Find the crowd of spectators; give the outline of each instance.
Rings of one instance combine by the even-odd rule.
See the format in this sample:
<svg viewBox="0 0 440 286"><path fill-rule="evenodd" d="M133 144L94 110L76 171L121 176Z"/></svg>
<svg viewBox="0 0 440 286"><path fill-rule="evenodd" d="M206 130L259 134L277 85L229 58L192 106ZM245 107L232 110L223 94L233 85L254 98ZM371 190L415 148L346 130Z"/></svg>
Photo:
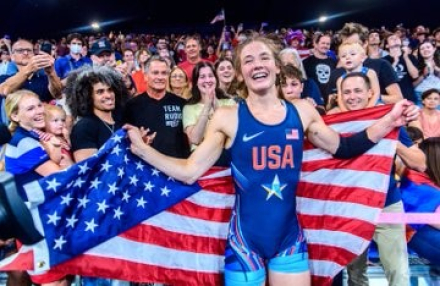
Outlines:
<svg viewBox="0 0 440 286"><path fill-rule="evenodd" d="M151 146L164 154L178 158L185 158L201 144L210 121L216 110L222 106L235 105L247 96L235 54L239 45L247 39L264 34L276 47L283 66L278 84L280 98L291 101L305 99L322 115L329 113L333 114L383 104L390 104L406 99L421 107L419 120L410 123L411 132L418 129L425 139L440 136L440 28L433 30L420 25L411 30L401 26L390 29L369 29L357 23L347 23L339 31L317 31L282 28L272 31L243 29L243 25L225 27L220 35L185 34L181 35L172 33L165 35L116 33L85 35L74 33L60 39L16 39L12 41L8 35L0 40L0 123L10 125L13 133L12 145L17 148L22 140L31 142L19 156L38 151L30 160L23 160L10 150L3 147L2 155L6 152L6 170L17 173L24 180L30 180L56 172L93 155L113 133L125 123L140 127L148 136ZM397 227L381 226L375 234L390 285L401 286L409 285L408 261L404 229L401 225ZM402 129L397 155L407 168L423 171L426 165L422 153ZM393 212L404 211L396 182L392 181L385 209ZM352 285L365 285L362 276L366 262L364 258L348 267ZM47 281L36 281L46 285L68 285L71 279L64 273L57 273ZM29 285L25 273L10 273L10 285ZM346 85L353 81L352 77L358 77L365 81L367 89L351 89ZM225 151L217 164L226 167L230 159ZM84 286L99 283L91 278L84 278ZM440 171L437 164L430 172L438 175ZM392 236L380 239L381 235L392 232ZM19 165L27 163L24 172Z"/></svg>

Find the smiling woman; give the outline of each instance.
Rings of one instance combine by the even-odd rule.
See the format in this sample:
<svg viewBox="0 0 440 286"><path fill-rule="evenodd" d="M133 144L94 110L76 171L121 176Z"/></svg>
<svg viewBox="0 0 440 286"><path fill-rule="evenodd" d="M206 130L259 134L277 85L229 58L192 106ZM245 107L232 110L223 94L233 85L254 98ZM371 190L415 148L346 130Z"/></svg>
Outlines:
<svg viewBox="0 0 440 286"><path fill-rule="evenodd" d="M60 145L56 140L52 141L44 141L40 142L38 131L44 131L45 124L44 115L44 109L43 105L36 94L26 90L20 90L8 96L5 104L7 114L11 122L10 129L13 134L12 138L6 149L6 153L5 164L6 170L14 174L19 190L22 190L21 186L29 182L60 170L59 161L61 160Z"/></svg>
<svg viewBox="0 0 440 286"><path fill-rule="evenodd" d="M232 60L228 58L224 57L220 57L215 64L215 68L217 76L219 80L219 85L220 89L224 90L227 94L233 97L237 96L238 81L236 75L236 71Z"/></svg>
<svg viewBox="0 0 440 286"><path fill-rule="evenodd" d="M10 129L13 133L12 139L6 148L5 159L5 169L14 175L17 189L23 198L32 194L28 193L24 194L23 186L28 183L61 170L59 165L61 158L61 147L58 141L40 141L39 135L34 131L43 131L45 126L44 113L44 109L43 105L36 94L26 90L20 90L8 95L6 101L6 112L11 122ZM34 282L39 284L52 283L51 285L63 285L65 273L51 271L40 277L41 280ZM24 272L16 272L11 274L9 279L22 279L28 275ZM23 285L17 280L13 280L11 285Z"/></svg>
<svg viewBox="0 0 440 286"><path fill-rule="evenodd" d="M191 97L190 84L187 76L184 70L177 66L175 66L171 71L168 78L167 86L167 90L187 100Z"/></svg>
<svg viewBox="0 0 440 286"><path fill-rule="evenodd" d="M219 88L219 82L212 64L208 62L199 62L195 67L193 71L193 79L192 96L184 107L183 112L183 127L191 144L191 151L194 151L197 146L203 141L204 135L209 121L212 117L214 113L220 106L235 105L235 103L232 99L228 98L223 90ZM215 165L218 166L229 166L230 162L230 156L225 151Z"/></svg>
<svg viewBox="0 0 440 286"><path fill-rule="evenodd" d="M414 119L418 111L405 101L397 103L391 112L364 131L343 139L334 131L327 126L312 105L302 100L292 104L279 98L276 84L281 64L273 43L266 37L247 38L237 49L236 75L244 82L247 97L234 106L222 106L215 111L203 134L203 139L188 159L177 160L160 153L145 143L142 132L134 126L125 126L131 142L131 151L142 159L173 178L188 183L192 183L205 173L220 157L225 148L231 153L231 169L237 198L231 219L225 255L225 286L246 285L265 285L267 276L270 285L281 285L285 286L302 285L311 285L306 242L296 212L296 195L302 162L303 147L305 134L314 145L324 149L339 158L356 157L365 151L395 127L404 124L402 116ZM215 89L217 83L212 66L199 63L195 70L193 85L200 90L199 99L194 102L204 101L201 126L206 125L212 104L215 100ZM360 141L361 148L350 148Z"/></svg>

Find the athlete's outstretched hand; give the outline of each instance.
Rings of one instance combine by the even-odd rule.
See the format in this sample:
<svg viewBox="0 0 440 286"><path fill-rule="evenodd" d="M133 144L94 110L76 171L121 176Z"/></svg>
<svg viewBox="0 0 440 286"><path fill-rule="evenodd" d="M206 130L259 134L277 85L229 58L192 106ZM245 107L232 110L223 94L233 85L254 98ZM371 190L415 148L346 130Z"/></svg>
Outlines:
<svg viewBox="0 0 440 286"><path fill-rule="evenodd" d="M142 149L147 145L151 144L156 136L156 132L149 134L149 129L144 129L143 127L139 128L129 124L123 125L123 129L126 130L131 143L130 148L133 154L139 155Z"/></svg>

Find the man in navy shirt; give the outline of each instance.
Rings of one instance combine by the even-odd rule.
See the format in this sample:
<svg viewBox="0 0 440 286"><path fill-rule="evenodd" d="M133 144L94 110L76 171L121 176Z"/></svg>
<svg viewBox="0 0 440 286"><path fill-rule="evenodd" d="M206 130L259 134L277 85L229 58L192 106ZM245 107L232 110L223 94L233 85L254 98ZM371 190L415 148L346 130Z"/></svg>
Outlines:
<svg viewBox="0 0 440 286"><path fill-rule="evenodd" d="M74 33L67 36L67 46L69 47L70 53L65 56L57 58L55 62L55 69L57 74L62 80L63 85L65 85L66 77L71 71L76 69L84 65L92 65L91 60L87 57L83 57L81 53L84 41L80 33Z"/></svg>

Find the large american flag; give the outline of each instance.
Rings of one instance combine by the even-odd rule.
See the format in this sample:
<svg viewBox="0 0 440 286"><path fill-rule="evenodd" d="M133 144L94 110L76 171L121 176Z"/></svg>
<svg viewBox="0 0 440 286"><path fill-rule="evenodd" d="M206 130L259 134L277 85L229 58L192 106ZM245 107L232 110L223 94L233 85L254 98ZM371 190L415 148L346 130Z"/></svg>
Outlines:
<svg viewBox="0 0 440 286"><path fill-rule="evenodd" d="M234 200L232 182L228 170L213 168L195 184L188 185L178 182L142 161L129 151L129 143L122 129L109 139L96 155L65 170L24 186L36 228L45 236L44 240L31 247L23 246L19 254L4 261L3 270L22 268L34 270L32 277L35 283L44 283L64 273L103 277L142 282L151 281L183 285L221 285L222 278L220 271L223 267L223 256L230 215Z"/></svg>
<svg viewBox="0 0 440 286"><path fill-rule="evenodd" d="M363 155L349 160L334 159L330 154L307 143L305 145L301 177L297 195L297 206L298 218L304 229L307 240L313 285L331 285L331 279L356 257L365 251L372 239L376 223L385 203L396 146L398 131L396 129ZM325 123L343 136L364 130L390 110L390 106L381 106L373 108L351 112L347 112L324 117Z"/></svg>
<svg viewBox="0 0 440 286"><path fill-rule="evenodd" d="M234 202L231 177L223 170L213 170L195 185L189 186L177 182L141 162L129 152L123 134L117 133L92 160L97 160L96 164L82 162L65 172L43 179L40 183L29 188L29 192L34 192L32 214L41 231L44 227L45 240L31 247L23 246L18 255L3 261L1 269L30 269L39 271L51 268L65 273L104 277L133 281L160 282L175 285L222 285L223 257L229 219ZM325 285L330 283L332 277L366 248L373 235L376 219L383 206L394 154L396 131L363 155L351 160L336 160L329 154L306 143L305 147L303 169L298 194L298 206L299 218L305 230L309 247L310 263L315 285ZM362 111L345 113L325 118L327 123L339 132L348 134L362 130L389 111L389 107L379 107ZM113 181L101 181L95 171L103 172L104 177L114 174L123 185L112 186ZM107 162L107 156L121 156L119 163ZM84 187L86 196L75 193L79 184ZM50 206L45 200L55 200L55 205Z"/></svg>

